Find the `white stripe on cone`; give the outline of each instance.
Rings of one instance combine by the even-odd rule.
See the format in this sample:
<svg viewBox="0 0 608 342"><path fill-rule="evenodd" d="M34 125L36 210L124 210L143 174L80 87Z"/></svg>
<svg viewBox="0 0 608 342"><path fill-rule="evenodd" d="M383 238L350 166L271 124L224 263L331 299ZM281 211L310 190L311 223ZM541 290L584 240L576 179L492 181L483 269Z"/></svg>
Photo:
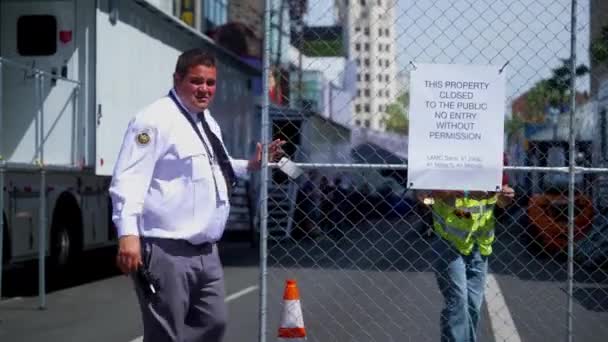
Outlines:
<svg viewBox="0 0 608 342"><path fill-rule="evenodd" d="M301 308L300 300L284 300L284 306L280 329L300 328L305 329L304 325L303 316ZM294 337L288 338L279 336L277 341L294 342L306 342L306 337Z"/></svg>
<svg viewBox="0 0 608 342"><path fill-rule="evenodd" d="M302 312L301 307L300 300L285 300L285 309L283 310L283 314L281 324L281 328L303 328L304 324Z"/></svg>

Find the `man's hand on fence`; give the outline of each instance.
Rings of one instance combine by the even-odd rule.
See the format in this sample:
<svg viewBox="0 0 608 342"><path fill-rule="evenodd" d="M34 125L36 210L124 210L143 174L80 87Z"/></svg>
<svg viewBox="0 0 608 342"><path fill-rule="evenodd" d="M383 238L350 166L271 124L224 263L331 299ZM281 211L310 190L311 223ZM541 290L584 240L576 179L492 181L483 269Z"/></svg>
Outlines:
<svg viewBox="0 0 608 342"><path fill-rule="evenodd" d="M269 144L268 149L268 156L269 162L276 162L285 154L282 148L286 141L280 139L276 139ZM257 143L255 152L253 157L249 161L247 169L250 171L255 171L259 170L261 166L262 156L262 143Z"/></svg>

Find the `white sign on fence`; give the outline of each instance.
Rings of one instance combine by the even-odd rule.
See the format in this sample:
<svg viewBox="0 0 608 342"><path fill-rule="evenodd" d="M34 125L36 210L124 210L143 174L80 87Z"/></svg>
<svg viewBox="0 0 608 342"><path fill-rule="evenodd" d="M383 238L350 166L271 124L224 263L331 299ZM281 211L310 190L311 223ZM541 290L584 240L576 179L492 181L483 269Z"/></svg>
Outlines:
<svg viewBox="0 0 608 342"><path fill-rule="evenodd" d="M503 165L503 149L505 109L505 93L506 83L505 72L496 66L455 65L443 64L417 64L415 70L411 71L410 94L408 164L408 183L410 188L419 189L496 191L501 185Z"/></svg>

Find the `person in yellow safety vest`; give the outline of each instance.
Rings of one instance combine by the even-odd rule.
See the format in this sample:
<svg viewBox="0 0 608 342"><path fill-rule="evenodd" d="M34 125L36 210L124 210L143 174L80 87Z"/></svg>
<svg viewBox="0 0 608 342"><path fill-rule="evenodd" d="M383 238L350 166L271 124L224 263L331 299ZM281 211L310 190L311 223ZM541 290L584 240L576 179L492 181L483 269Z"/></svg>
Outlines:
<svg viewBox="0 0 608 342"><path fill-rule="evenodd" d="M495 239L494 229L495 223L494 206L503 208L509 205L514 197L514 190L505 183L500 192L435 191L431 193L433 198L432 209L434 231L439 236L431 242L434 255L434 267L439 288L445 300L440 320L442 342L477 342L476 334L484 292L488 263L488 257L492 252L492 246Z"/></svg>

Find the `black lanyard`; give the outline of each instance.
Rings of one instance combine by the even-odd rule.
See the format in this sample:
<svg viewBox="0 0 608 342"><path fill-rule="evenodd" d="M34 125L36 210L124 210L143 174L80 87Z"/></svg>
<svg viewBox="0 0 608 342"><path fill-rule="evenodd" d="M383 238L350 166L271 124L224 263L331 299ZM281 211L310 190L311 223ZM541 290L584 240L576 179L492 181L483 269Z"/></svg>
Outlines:
<svg viewBox="0 0 608 342"><path fill-rule="evenodd" d="M183 107L179 101L175 96L173 92L170 92L169 95L180 111L186 118L200 139L208 155L209 161L211 163L213 163L213 158L214 154L212 154L210 149L202 135L198 126L194 121L192 117L188 111Z"/></svg>
<svg viewBox="0 0 608 342"><path fill-rule="evenodd" d="M220 167L227 187L228 195L230 197L233 188L236 184L236 178L230 162L227 157L227 154L219 139L216 138L217 148L222 150L217 152L214 148L214 153L212 154L210 149L202 135L198 126L193 119L190 114L186 109L179 101L172 90L169 95L180 111L186 118L200 139L207 152L210 164L214 164L214 158ZM214 134L209 128L207 123L204 121L203 125L207 125L208 134ZM210 140L215 137L208 137L213 147L213 141ZM205 120L205 118L201 116L200 120Z"/></svg>

